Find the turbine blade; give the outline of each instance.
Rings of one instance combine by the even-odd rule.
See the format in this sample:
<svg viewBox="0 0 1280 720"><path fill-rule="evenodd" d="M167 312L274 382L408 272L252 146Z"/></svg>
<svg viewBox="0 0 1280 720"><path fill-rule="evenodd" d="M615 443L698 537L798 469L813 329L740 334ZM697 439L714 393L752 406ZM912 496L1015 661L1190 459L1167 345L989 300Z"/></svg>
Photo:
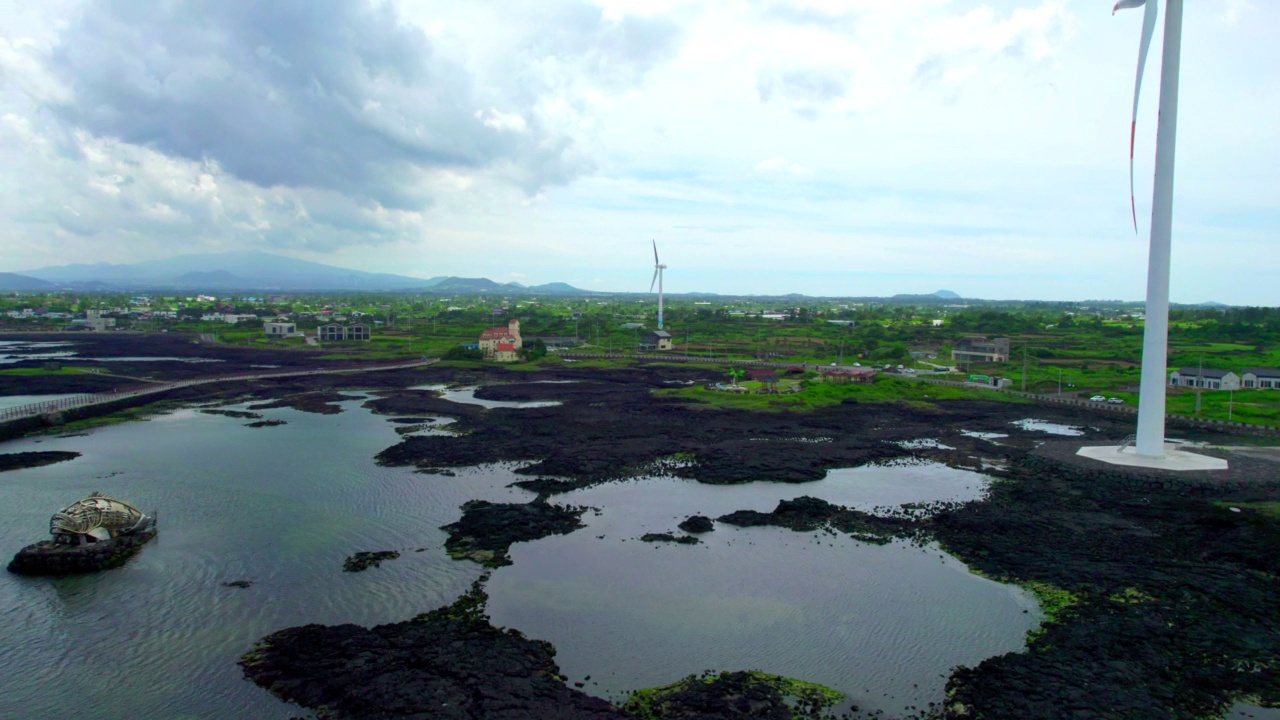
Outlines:
<svg viewBox="0 0 1280 720"><path fill-rule="evenodd" d="M652 279L651 284L650 291L648 292L653 292L653 289L657 282L659 273L659 269L655 267L655 272Z"/></svg>
<svg viewBox="0 0 1280 720"><path fill-rule="evenodd" d="M656 241L653 241L653 245L655 260L655 266L660 264L658 257L658 253L656 247Z"/></svg>
<svg viewBox="0 0 1280 720"><path fill-rule="evenodd" d="M1158 0L1120 0L1113 9L1113 13L1120 9L1127 9L1144 6L1144 16L1135 83L1134 97L1131 121L1130 160L1131 211L1136 234L1138 230L1136 219L1136 194L1134 188L1134 154L1136 138L1136 121L1138 112L1141 88L1146 60L1153 35L1158 12Z"/></svg>

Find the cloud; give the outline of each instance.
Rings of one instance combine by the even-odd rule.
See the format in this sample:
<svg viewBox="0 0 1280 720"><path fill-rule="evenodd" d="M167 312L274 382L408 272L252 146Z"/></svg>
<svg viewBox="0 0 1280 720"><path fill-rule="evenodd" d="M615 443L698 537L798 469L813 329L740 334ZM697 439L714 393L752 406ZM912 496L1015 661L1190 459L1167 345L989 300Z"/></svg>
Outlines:
<svg viewBox="0 0 1280 720"><path fill-rule="evenodd" d="M757 89L761 102L775 101L784 104L803 117L812 118L817 112L845 95L850 86L850 74L847 69L836 67L792 67L788 68L772 66L759 69L757 80Z"/></svg>
<svg viewBox="0 0 1280 720"><path fill-rule="evenodd" d="M810 171L798 163L779 156L775 156L758 163L755 167L756 173L769 174L803 175Z"/></svg>

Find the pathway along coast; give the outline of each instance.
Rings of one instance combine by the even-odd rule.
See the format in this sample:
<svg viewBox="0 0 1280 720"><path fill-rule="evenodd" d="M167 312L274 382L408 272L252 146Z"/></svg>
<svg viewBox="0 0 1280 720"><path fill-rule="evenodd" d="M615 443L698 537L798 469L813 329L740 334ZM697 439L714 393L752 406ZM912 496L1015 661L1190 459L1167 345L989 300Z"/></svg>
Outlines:
<svg viewBox="0 0 1280 720"><path fill-rule="evenodd" d="M456 420L449 436L407 437L378 454L379 462L434 471L496 461L521 462L530 487L552 504L563 491L626 476L663 472L707 483L804 482L821 477L827 468L914 457L980 470L996 478L987 499L931 508L918 520L879 524L821 503L801 502L736 519L777 524L797 532L884 532L938 542L977 572L1036 591L1049 616L1023 652L1001 655L951 674L946 704L920 716L964 718L1205 718L1218 716L1242 697L1263 705L1280 703L1280 524L1266 504L1280 502L1280 464L1260 453L1230 453L1231 470L1221 474L1136 474L1075 459L1078 444L1112 444L1132 431L1131 418L1080 413L1079 409L978 400L846 403L799 411L752 412L717 408L653 391L716 376L712 369L641 364L628 369L594 369L563 365L532 373L485 367L422 367L351 374L306 375L181 387L164 394L166 400L188 402L253 398L317 412L331 406L337 390L381 388L366 405L389 416L445 416ZM283 698L342 717L395 717L410 708L386 688L408 681L425 696L466 698L451 718L575 716L539 713L571 688L508 682L513 667L477 643L495 641L476 616L464 627L437 615L428 630L478 659L462 677L439 665L394 662L394 652L425 630L409 622L372 628L307 626L275 633L245 658L246 675ZM452 403L413 386L442 383L480 387L475 396L498 400L560 400L560 406L505 410ZM1011 424L1028 417L1082 427L1083 436L1066 441ZM1218 445L1245 444L1220 430L1205 428L1179 434ZM702 697L704 714L678 717L736 717L727 704ZM311 642L327 642L333 662L317 665ZM535 661L527 677L554 677L552 667ZM487 697L508 697L502 715L480 701ZM897 444L928 437L952 449ZM621 711L595 705L583 710L607 718ZM993 442L978 433L1006 434Z"/></svg>

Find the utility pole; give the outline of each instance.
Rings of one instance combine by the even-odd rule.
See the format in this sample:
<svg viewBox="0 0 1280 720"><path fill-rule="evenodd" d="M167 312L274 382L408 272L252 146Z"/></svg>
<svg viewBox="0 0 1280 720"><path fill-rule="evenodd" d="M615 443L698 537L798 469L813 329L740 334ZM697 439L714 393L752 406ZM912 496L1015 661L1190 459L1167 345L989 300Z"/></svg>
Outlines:
<svg viewBox="0 0 1280 720"><path fill-rule="evenodd" d="M1061 398L1062 394L1062 373L1063 371L1061 367L1058 368L1059 373L1058 384L1058 397Z"/></svg>
<svg viewBox="0 0 1280 720"><path fill-rule="evenodd" d="M1026 392L1027 370L1027 362L1028 353L1027 344L1024 342L1024 361L1022 371L1022 378L1021 389L1024 394Z"/></svg>
<svg viewBox="0 0 1280 720"><path fill-rule="evenodd" d="M1201 391L1204 383L1203 376L1203 353L1200 353L1199 366L1196 382L1196 391L1195 414L1199 415L1201 411Z"/></svg>

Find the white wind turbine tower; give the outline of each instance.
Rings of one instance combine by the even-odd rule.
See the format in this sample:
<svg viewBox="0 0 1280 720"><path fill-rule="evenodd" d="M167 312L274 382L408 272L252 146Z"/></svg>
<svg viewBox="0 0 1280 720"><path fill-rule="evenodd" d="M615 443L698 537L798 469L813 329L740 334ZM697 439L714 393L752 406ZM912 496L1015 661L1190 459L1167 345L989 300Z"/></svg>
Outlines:
<svg viewBox="0 0 1280 720"><path fill-rule="evenodd" d="M1113 463L1178 470L1227 469L1226 460L1165 449L1166 378L1172 210L1183 0L1166 0L1166 15L1164 32L1148 274L1148 281L1140 389L1138 423L1134 454L1122 455L1125 446L1105 448L1081 448L1080 454ZM1131 188L1131 209L1136 233L1136 204L1133 191L1133 154L1138 104L1145 62L1155 26L1159 0L1118 0L1112 11L1144 6L1144 19L1138 61L1131 128L1130 172Z"/></svg>
<svg viewBox="0 0 1280 720"><path fill-rule="evenodd" d="M653 243L655 262L655 271L651 285L650 292L653 292L654 285L656 284L658 289L658 312L657 329L663 330L663 284L662 286L663 272L668 266L660 263L655 240Z"/></svg>

